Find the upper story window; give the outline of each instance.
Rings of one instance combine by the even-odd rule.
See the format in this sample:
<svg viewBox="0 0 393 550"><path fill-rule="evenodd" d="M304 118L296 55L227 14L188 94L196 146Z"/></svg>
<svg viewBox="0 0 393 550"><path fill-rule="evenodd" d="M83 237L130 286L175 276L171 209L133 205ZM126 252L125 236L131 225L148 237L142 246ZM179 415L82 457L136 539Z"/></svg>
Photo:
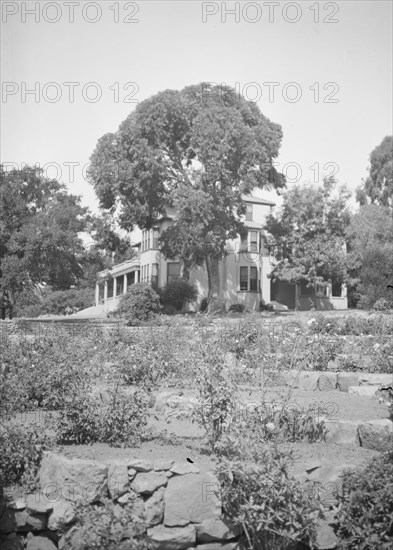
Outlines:
<svg viewBox="0 0 393 550"><path fill-rule="evenodd" d="M249 232L245 235L241 237L240 251L243 252L252 252L257 253L259 249L258 232L258 231L253 230L251 231L247 231Z"/></svg>
<svg viewBox="0 0 393 550"><path fill-rule="evenodd" d="M142 252L146 251L150 249L150 230L143 230L142 233Z"/></svg>
<svg viewBox="0 0 393 550"><path fill-rule="evenodd" d="M240 269L239 287L240 291L258 292L258 272L256 267L252 266L248 267L249 266L241 266Z"/></svg>
<svg viewBox="0 0 393 550"><path fill-rule="evenodd" d="M253 205L248 203L246 205L246 213L245 220L248 221L253 221Z"/></svg>
<svg viewBox="0 0 393 550"><path fill-rule="evenodd" d="M159 247L159 240L160 232L158 227L154 227L153 229L152 244L152 248L154 249L158 249Z"/></svg>

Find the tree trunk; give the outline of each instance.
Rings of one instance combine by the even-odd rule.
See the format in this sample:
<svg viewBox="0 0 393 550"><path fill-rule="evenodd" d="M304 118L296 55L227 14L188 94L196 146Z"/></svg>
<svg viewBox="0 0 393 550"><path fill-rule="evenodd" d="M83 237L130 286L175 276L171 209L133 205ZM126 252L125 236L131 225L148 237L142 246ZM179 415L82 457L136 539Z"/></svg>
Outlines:
<svg viewBox="0 0 393 550"><path fill-rule="evenodd" d="M225 309L222 300L220 284L219 263L219 257L207 255L205 258L206 265L208 278L208 313L213 313Z"/></svg>
<svg viewBox="0 0 393 550"><path fill-rule="evenodd" d="M180 270L180 276L182 280L188 282L189 280L190 274L190 270L188 266L184 263L181 263Z"/></svg>

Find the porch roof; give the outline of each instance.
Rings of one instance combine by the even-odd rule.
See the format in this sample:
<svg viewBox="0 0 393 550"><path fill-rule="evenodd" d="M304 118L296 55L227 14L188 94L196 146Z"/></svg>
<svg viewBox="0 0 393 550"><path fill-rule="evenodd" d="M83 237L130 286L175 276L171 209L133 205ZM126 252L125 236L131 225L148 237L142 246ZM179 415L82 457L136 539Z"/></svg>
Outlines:
<svg viewBox="0 0 393 550"><path fill-rule="evenodd" d="M139 255L136 257L131 259L115 265L108 269L98 272L97 277L99 279L101 279L108 275L115 276L121 275L130 272L134 271L140 268L140 259Z"/></svg>

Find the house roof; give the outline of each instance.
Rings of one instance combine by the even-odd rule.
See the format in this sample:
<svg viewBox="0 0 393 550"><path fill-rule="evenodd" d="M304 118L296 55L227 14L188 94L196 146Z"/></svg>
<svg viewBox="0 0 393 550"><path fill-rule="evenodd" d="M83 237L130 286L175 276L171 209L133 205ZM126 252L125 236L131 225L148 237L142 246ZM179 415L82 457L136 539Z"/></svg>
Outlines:
<svg viewBox="0 0 393 550"><path fill-rule="evenodd" d="M251 195L243 195L242 197L245 202L249 202L250 203L267 205L271 206L275 206L275 203L267 200L256 197L254 197Z"/></svg>
<svg viewBox="0 0 393 550"><path fill-rule="evenodd" d="M250 221L246 221L244 222L243 222L246 227L252 229L263 229L263 224L258 223L256 222Z"/></svg>

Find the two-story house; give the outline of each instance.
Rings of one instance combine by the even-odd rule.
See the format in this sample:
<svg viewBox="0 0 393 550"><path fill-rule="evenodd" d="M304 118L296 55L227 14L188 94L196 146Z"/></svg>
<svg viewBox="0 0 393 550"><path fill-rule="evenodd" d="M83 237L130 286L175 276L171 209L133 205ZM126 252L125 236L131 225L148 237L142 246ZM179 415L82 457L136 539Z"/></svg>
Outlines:
<svg viewBox="0 0 393 550"><path fill-rule="evenodd" d="M226 248L227 254L219 264L221 293L227 308L232 304L239 303L251 310L259 310L261 299L266 303L270 302L270 280L268 276L271 270L269 251L263 245L262 230L266 218L270 213L275 203L256 197L244 196L247 209L244 221L247 231L247 238L228 240ZM114 266L109 270L98 273L96 288L96 304L104 304L106 311L110 311L116 308L122 295L136 282L146 282L157 288L164 287L167 283L180 275L180 262L175 260L166 260L159 250L159 236L171 223L177 213L168 209L166 217L159 219L152 229L142 231L141 242L136 245L137 253L135 258ZM203 298L208 296L208 281L206 267L203 265L191 270L189 282L195 284L198 290L198 300L189 306L191 311L198 311Z"/></svg>

